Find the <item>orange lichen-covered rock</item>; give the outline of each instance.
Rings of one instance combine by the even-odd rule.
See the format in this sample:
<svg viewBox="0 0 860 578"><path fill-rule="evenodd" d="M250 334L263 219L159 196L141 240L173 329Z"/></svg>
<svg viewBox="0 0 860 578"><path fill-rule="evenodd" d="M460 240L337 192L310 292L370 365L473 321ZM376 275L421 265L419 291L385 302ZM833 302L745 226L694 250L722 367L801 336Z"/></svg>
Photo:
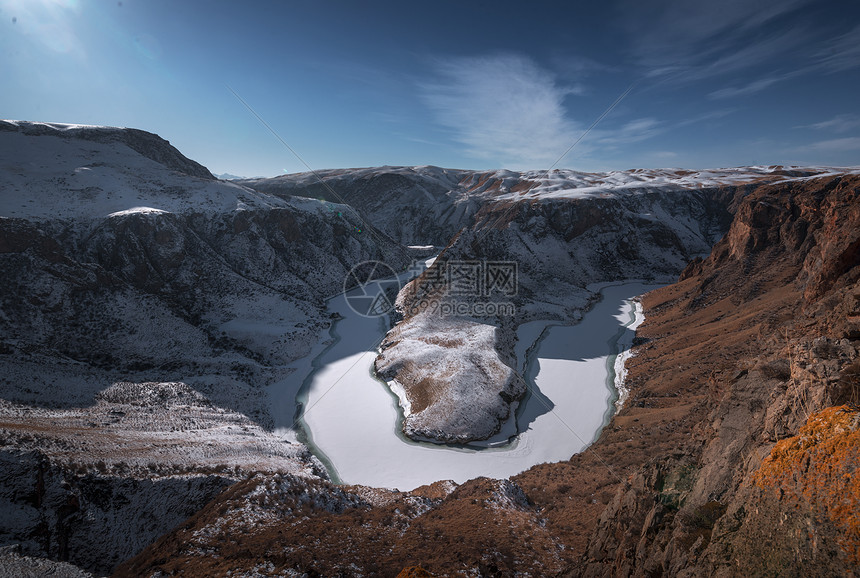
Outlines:
<svg viewBox="0 0 860 578"><path fill-rule="evenodd" d="M846 406L828 408L811 415L797 436L779 441L753 477L753 482L761 488L772 487L778 490L784 499L805 501L817 509L822 510L841 534L839 544L853 562L860 563L860 475L857 471L860 460L860 413Z"/></svg>

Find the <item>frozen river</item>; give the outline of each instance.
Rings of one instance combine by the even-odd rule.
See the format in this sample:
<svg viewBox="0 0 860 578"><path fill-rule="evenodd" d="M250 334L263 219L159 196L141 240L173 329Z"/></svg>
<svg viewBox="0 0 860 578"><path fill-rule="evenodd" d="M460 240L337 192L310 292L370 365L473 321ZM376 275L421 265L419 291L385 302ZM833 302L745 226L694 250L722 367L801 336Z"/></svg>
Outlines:
<svg viewBox="0 0 860 578"><path fill-rule="evenodd" d="M613 412L618 393L615 384L615 362L618 354L630 348L635 328L642 320L641 310L631 299L657 286L633 282L603 287L603 299L575 326L561 326L545 321L535 321L519 326L517 356L530 393L517 413L518 435L508 441L505 434L498 436L491 447L459 447L413 442L399 432L400 411L396 399L384 382L375 379L371 372L377 346L387 329L387 319L362 317L351 310L343 295L329 301L329 309L343 316L332 329L332 338L299 364L292 378L273 396L274 408L283 423L292 422L296 401L304 406L301 419L302 439L327 466L333 478L341 482L407 490L439 480L451 479L459 483L478 476L506 478L539 463L565 460L592 443Z"/></svg>

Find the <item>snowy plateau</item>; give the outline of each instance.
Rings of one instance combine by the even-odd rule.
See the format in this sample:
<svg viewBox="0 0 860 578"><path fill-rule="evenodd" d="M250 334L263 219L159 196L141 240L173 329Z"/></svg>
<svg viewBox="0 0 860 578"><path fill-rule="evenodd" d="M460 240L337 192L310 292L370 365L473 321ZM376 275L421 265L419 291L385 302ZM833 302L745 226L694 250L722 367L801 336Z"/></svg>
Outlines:
<svg viewBox="0 0 860 578"><path fill-rule="evenodd" d="M314 429L312 408L296 404L303 383L327 348L337 348L338 325L349 314L334 305L349 271L360 262L378 261L405 273L415 261L438 255L429 267L406 278L391 316L375 322L380 335L359 352L361 370L398 412L389 428L389 439L459 447L518 439L517 413L528 398L531 375L524 360L551 325L553 348L600 302L600 291L620 282L669 283L728 232L737 204L757 186L860 173L856 168L758 166L700 171L664 169L587 173L565 170L517 172L452 170L429 166L329 170L263 179L220 180L156 135L135 129L0 120L0 474L0 546L15 545L0 557L23 568L56 561L52 571L108 574L231 487L229 510L191 541L217 536L224 524L245 527L308 505L327 512L397 503L396 523L405 523L439 506L466 478L511 474L469 465L461 475L436 476L430 465L407 485L429 484L418 494L399 494L392 489L331 484L332 465L311 441L332 433ZM449 286L435 284L453 264L466 263L517 263L516 288L504 313L473 315L481 296L455 294ZM526 517L527 502L514 482L496 479L486 487L492 507L514 517ZM607 360L613 375L621 376L633 342L631 327L622 355ZM422 304L466 303L467 314L438 315ZM344 406L354 420L371 419L358 403ZM576 452L607 422L602 412ZM539 451L536 463L570 457ZM565 355L545 350L543 366ZM616 398L604 395L598 402L611 409ZM375 469L369 458L358 468Z"/></svg>

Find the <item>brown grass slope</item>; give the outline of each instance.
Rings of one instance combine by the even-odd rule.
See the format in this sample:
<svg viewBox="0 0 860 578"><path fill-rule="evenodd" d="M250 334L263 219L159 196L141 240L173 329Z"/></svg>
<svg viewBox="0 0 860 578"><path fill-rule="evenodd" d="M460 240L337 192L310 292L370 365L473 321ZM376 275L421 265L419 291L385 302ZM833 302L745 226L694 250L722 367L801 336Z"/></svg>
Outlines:
<svg viewBox="0 0 860 578"><path fill-rule="evenodd" d="M742 201L730 230L705 261L691 264L676 284L648 294L644 302L648 317L638 336L650 340L629 363L631 399L591 451L610 457L623 446L636 450L642 466L618 488L589 537L585 553L571 573L575 575L844 575L854 571L850 550L843 548L846 524L818 514L827 509L816 492L807 493L802 509L795 500L773 499L751 483L751 477L777 441L792 435L817 411L855 399L858 389L853 374L858 354L858 312L860 265L860 178L845 177L761 187ZM842 467L850 476L860 453L857 445L848 443ZM519 481L534 500L530 483Z"/></svg>

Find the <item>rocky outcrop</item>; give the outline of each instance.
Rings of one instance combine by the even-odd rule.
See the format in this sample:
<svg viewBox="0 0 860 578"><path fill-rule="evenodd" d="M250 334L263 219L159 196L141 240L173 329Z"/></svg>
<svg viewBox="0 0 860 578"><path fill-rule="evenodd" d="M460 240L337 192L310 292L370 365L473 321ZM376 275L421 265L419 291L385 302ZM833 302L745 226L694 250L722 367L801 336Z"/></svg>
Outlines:
<svg viewBox="0 0 860 578"><path fill-rule="evenodd" d="M20 554L62 560L101 574L111 571L116 564L138 553L143 547L204 506L223 489L251 474L288 472L302 478L326 477L325 469L301 444L293 444L263 429L244 415L217 407L207 398L184 383L116 383L98 394L95 406L52 410L0 402L0 509L4 516L0 528L0 544L16 544Z"/></svg>
<svg viewBox="0 0 860 578"><path fill-rule="evenodd" d="M66 562L59 562L43 558L21 555L18 545L0 548L0 578L40 578L44 576L62 576L66 578L92 578L92 574Z"/></svg>
<svg viewBox="0 0 860 578"><path fill-rule="evenodd" d="M110 572L116 564L129 557L197 511L235 480L223 475L189 475L151 479L140 479L95 473L81 474L53 464L38 452L20 452L5 450L0 453L0 507L4 513L3 523L0 527L0 542L18 544L21 554L44 557L66 562L100 574Z"/></svg>
<svg viewBox="0 0 860 578"><path fill-rule="evenodd" d="M375 370L399 395L404 416L403 430L410 438L457 443L488 438L497 432L500 424L511 417L511 403L525 395L525 383L513 368L517 364L513 356L502 357L496 347L499 329L492 324L449 320L430 314L397 326L389 332L382 345L382 351L375 361Z"/></svg>
<svg viewBox="0 0 860 578"><path fill-rule="evenodd" d="M798 185L762 187L745 198L727 236L716 245L710 257L688 270L682 283L650 294L644 304L650 313L639 333L653 339L630 365L631 404L613 422L618 425L628 416L652 424L667 402L655 395L662 371L653 369L659 359L682 372L677 385L694 394L681 426L693 437L684 452L646 452L649 462L621 485L602 514L575 575L792 575L851 574L856 567L856 524L852 513L841 508L856 500L856 489L840 486L855 475L859 446L852 441L856 411L836 407L857 394L855 362L859 354L852 319L840 305L853 301L860 262L843 264L857 238L860 179L852 177L811 180ZM677 337L664 333L677 325L672 315L699 329L695 338L682 347ZM839 271L824 288L810 269ZM667 352L660 342L676 348Z"/></svg>
<svg viewBox="0 0 860 578"><path fill-rule="evenodd" d="M402 290L396 305L404 318L385 337L375 367L380 376L391 383L404 409L403 432L416 439L430 438L439 441L469 441L490 438L512 417L512 407L526 393L525 381L515 372L515 328L522 322L535 319L553 319L569 323L577 321L598 297L588 285L622 279L662 279L677 275L694 255L706 252L727 227L730 216L722 201L731 191L716 189L697 191L634 191L605 198L553 199L487 204L478 212L476 225L458 235L424 274ZM478 291L464 291L450 285L452 269L477 262ZM489 267L498 268L509 264L514 285L509 289L486 291Z"/></svg>
<svg viewBox="0 0 860 578"><path fill-rule="evenodd" d="M419 564L432 576L452 575L471 570L482 575L553 575L561 570L561 545L541 528L540 512L532 506L516 483L479 478L457 487L426 487L407 493L352 486L333 487L329 482L299 481L284 475L271 478L257 477L238 483L171 533L116 569L116 576L137 576L157 573L222 575L232 572L245 573L254 568L276 575L361 575L396 576L402 569Z"/></svg>
<svg viewBox="0 0 860 578"><path fill-rule="evenodd" d="M798 561L802 561L799 575L849 574L860 562L860 483L857 476L857 459L860 446L860 412L847 406L833 406L812 414L796 435L778 442L751 477L714 527L714 547L708 553L707 562L728 574L730 570L750 574L789 574ZM731 557L737 560L735 566L726 563Z"/></svg>

